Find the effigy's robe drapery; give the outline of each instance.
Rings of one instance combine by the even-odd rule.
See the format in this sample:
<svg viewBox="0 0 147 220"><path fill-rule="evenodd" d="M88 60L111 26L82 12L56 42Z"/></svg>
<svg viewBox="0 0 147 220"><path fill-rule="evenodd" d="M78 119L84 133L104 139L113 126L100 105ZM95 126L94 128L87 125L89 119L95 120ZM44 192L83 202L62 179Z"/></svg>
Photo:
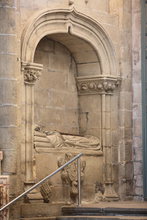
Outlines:
<svg viewBox="0 0 147 220"><path fill-rule="evenodd" d="M42 131L39 129L35 129L34 142L35 146L41 147L54 148L58 149L61 148L71 148L78 149L83 148L88 149L99 150L101 149L100 142L99 138L89 135L84 136L74 135L66 135L61 133L57 131L49 131L51 132L46 131Z"/></svg>

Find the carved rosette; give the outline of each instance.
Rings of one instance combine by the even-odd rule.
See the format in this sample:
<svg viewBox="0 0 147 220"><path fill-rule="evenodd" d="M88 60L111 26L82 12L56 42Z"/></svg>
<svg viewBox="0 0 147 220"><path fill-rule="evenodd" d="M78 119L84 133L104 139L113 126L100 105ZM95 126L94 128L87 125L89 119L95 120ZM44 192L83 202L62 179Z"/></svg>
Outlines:
<svg viewBox="0 0 147 220"><path fill-rule="evenodd" d="M36 81L40 79L38 78L40 78L43 67L43 65L34 63L23 63L22 65L22 69L24 76L24 80L25 84L35 84Z"/></svg>
<svg viewBox="0 0 147 220"><path fill-rule="evenodd" d="M100 76L82 77L78 77L76 78L77 82L77 86L79 95L83 95L98 94L107 94L112 95L116 89L118 89L119 86L121 81L120 77L111 76L107 76L101 75Z"/></svg>

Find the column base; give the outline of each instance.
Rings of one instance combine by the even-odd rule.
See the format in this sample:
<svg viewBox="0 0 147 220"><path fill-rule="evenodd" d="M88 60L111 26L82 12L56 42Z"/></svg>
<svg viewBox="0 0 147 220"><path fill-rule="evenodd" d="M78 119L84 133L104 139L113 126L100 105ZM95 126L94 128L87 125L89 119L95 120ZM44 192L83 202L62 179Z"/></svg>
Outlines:
<svg viewBox="0 0 147 220"><path fill-rule="evenodd" d="M105 183L105 191L103 197L104 201L118 201L119 199L119 197L115 191L114 187L112 182L110 183Z"/></svg>

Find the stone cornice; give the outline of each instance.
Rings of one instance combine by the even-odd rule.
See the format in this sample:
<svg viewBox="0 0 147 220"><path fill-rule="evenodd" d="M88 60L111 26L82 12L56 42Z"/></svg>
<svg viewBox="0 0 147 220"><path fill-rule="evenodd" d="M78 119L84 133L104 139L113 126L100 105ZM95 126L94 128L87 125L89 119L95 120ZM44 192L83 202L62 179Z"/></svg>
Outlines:
<svg viewBox="0 0 147 220"><path fill-rule="evenodd" d="M35 63L27 63L23 62L22 65L22 69L24 76L24 80L25 84L35 84L36 81L40 79L38 78L40 78L43 67L43 65Z"/></svg>
<svg viewBox="0 0 147 220"><path fill-rule="evenodd" d="M100 75L98 76L86 76L78 77L76 78L77 82L77 86L79 95L83 95L98 94L107 94L112 95L114 92L119 86L121 81L120 77Z"/></svg>

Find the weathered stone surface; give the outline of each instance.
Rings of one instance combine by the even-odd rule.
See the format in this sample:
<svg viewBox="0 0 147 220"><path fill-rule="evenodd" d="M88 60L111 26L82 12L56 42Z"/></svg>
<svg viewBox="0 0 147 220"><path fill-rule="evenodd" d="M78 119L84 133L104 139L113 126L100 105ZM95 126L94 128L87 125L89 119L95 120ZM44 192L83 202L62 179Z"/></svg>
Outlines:
<svg viewBox="0 0 147 220"><path fill-rule="evenodd" d="M41 62L44 66L44 72L41 78L37 83L35 89L36 96L35 97L35 123L41 126L44 126L48 128L71 133L73 132L72 128L74 128L74 132L78 133L79 128L78 127L78 104L76 86L74 75L77 73L74 73L74 63L71 65L72 58L68 50L61 45L50 40L48 40L48 50L46 44L47 40L44 40L45 44L41 43L38 47L35 58L36 62ZM49 52L46 55L46 49ZM52 117L47 117L52 114ZM54 45L54 50L53 47L53 43Z"/></svg>
<svg viewBox="0 0 147 220"><path fill-rule="evenodd" d="M134 148L134 157L135 161L142 161L143 156L143 152L142 148L141 148L138 146Z"/></svg>
<svg viewBox="0 0 147 220"><path fill-rule="evenodd" d="M4 150L4 156L5 160L3 161L2 168L3 172L9 174L16 174L17 168L17 155L16 151L12 150Z"/></svg>
<svg viewBox="0 0 147 220"><path fill-rule="evenodd" d="M8 105L6 106L10 105L9 106L13 105L17 105L18 95L16 89L16 88L18 84L17 80L13 80L9 79L11 80L3 79L5 80L0 79L0 89L1 93L0 100L0 105Z"/></svg>
<svg viewBox="0 0 147 220"><path fill-rule="evenodd" d="M6 0L1 0L0 5L2 7L15 7L16 5L16 1L14 0L10 0L4 1Z"/></svg>
<svg viewBox="0 0 147 220"><path fill-rule="evenodd" d="M143 176L141 175L139 175L135 177L136 185L138 187L143 187L143 183L142 179L143 181Z"/></svg>
<svg viewBox="0 0 147 220"><path fill-rule="evenodd" d="M138 176L136 175L142 175L143 171L142 162L134 162L134 175Z"/></svg>
<svg viewBox="0 0 147 220"><path fill-rule="evenodd" d="M140 198L141 200L141 196L143 196L143 188L141 187L136 187L135 190L135 195L140 196L139 200ZM136 199L137 199L137 198L136 197Z"/></svg>
<svg viewBox="0 0 147 220"><path fill-rule="evenodd" d="M13 104L11 105L7 104L9 105L0 106L0 127L13 127L17 126L17 118L16 114L17 110L17 106L13 105Z"/></svg>
<svg viewBox="0 0 147 220"><path fill-rule="evenodd" d="M16 69L17 59L16 55L12 55L8 54L6 55L0 54L0 70L1 68L0 74L0 78L4 78L2 79L6 78L6 80L9 76L13 81L17 75ZM5 67L4 64L6 61L7 65Z"/></svg>
<svg viewBox="0 0 147 220"><path fill-rule="evenodd" d="M13 6L11 7L0 7L0 20L1 22L0 33L7 34L16 34L16 28L15 13L15 8L14 10ZM6 22L3 22L4 21Z"/></svg>
<svg viewBox="0 0 147 220"><path fill-rule="evenodd" d="M126 141L126 145L125 150L126 157L125 160L128 161L132 161L133 157L132 154L133 156L132 149L132 140L128 141L130 140ZM133 173L133 172L132 171L132 173Z"/></svg>

